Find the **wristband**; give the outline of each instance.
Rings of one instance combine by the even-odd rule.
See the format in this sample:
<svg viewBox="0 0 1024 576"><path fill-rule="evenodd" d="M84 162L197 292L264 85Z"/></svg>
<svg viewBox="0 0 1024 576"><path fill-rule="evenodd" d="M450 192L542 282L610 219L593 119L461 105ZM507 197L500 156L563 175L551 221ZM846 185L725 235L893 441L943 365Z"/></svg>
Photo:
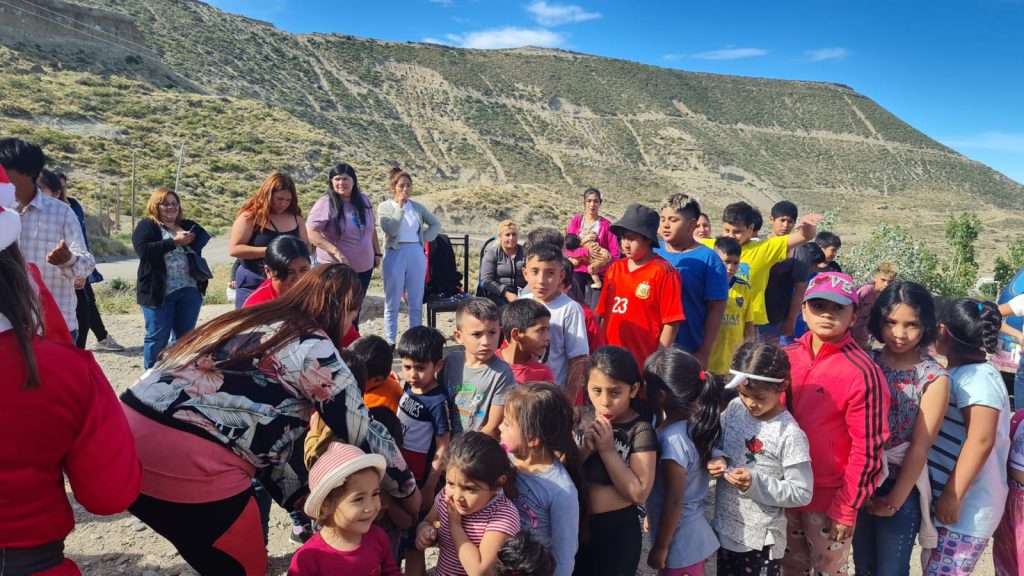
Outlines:
<svg viewBox="0 0 1024 576"><path fill-rule="evenodd" d="M377 257L382 257L382 254L380 253L375 253L374 256Z"/></svg>

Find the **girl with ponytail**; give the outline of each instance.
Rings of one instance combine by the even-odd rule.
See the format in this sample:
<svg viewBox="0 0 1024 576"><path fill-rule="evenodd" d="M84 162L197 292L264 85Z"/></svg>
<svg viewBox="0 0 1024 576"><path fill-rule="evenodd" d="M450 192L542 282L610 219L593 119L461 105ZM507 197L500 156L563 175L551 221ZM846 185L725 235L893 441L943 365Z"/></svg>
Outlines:
<svg viewBox="0 0 1024 576"><path fill-rule="evenodd" d="M578 450L572 434L573 410L561 389L546 382L529 382L517 387L506 396L504 415L500 428L502 446L511 454L515 468L518 496L515 502L520 514L521 526L552 552L556 568L550 575L569 576L573 573L575 556L580 538L580 520L585 518L586 501L582 483L582 469Z"/></svg>
<svg viewBox="0 0 1024 576"><path fill-rule="evenodd" d="M714 524L721 546L718 552L717 565L720 574L758 574L768 576L780 574L786 544L786 524L785 509L807 505L811 501L813 477L808 439L782 401L782 395L790 386L790 364L785 351L773 345L759 342L746 342L736 352L732 360L731 379L724 388L738 390L738 395L721 414L722 436L716 456L706 465L710 474L717 478Z"/></svg>
<svg viewBox="0 0 1024 576"><path fill-rule="evenodd" d="M615 346L602 346L589 357L586 379L587 404L579 408L576 436L580 449L590 514L587 526L589 538L583 538L575 560L574 574L581 576L612 576L636 574L642 550L642 536L638 506L647 501L653 485L657 460L657 438L649 418L642 417L638 409L642 401L638 400L642 384L640 370L631 351Z"/></svg>
<svg viewBox="0 0 1024 576"><path fill-rule="evenodd" d="M928 461L938 537L937 547L931 551L925 566L925 573L970 574L1000 522L1008 491L1007 464L1010 445L1010 410L1007 390L997 369L987 361L987 354L995 353L1002 317L996 304L963 298L950 302L941 316L937 352L947 358L947 367L950 379L948 407L937 437L928 455Z"/></svg>
<svg viewBox="0 0 1024 576"><path fill-rule="evenodd" d="M703 575L703 563L720 545L704 514L702 502L709 484L707 465L721 433L719 422L719 387L712 376L704 371L695 356L676 348L656 350L645 362L643 375L648 397L654 407L658 422L657 435L659 458L652 492L647 502L653 543L647 562L649 566L658 570L659 576Z"/></svg>

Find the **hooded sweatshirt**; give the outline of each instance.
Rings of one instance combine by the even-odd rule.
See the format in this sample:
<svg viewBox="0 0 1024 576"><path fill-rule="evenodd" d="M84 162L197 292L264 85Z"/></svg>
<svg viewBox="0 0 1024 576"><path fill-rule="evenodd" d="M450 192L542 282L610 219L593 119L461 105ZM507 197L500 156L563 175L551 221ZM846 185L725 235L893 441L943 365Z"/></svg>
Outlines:
<svg viewBox="0 0 1024 576"><path fill-rule="evenodd" d="M855 526L858 510L872 494L879 483L884 459L883 444L888 436L889 393L883 373L847 332L837 343L824 343L815 356L812 350L813 334L808 333L785 349L791 364L792 389L787 400L791 412L808 437L814 478L813 497L808 505L797 510L824 512L828 517L845 525Z"/></svg>

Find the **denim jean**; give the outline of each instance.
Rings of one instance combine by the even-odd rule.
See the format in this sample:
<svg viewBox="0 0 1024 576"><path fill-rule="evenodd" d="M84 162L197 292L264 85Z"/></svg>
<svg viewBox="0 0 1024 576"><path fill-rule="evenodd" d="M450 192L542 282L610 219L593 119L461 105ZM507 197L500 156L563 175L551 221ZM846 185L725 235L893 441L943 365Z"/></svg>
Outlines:
<svg viewBox="0 0 1024 576"><path fill-rule="evenodd" d="M891 517L881 517L868 514L865 507L860 510L853 538L853 556L857 576L909 576L911 555L920 526L921 519L920 496L918 490L914 488L898 511ZM884 496L890 492L898 475L898 468L892 467L889 476L876 492L874 496Z"/></svg>
<svg viewBox="0 0 1024 576"><path fill-rule="evenodd" d="M384 314L385 318L385 339L392 344L397 343L399 310L403 293L405 292L409 319L409 327L422 325L423 303L427 263L423 248L420 244L402 244L396 249L386 249L383 259L382 268L385 296Z"/></svg>
<svg viewBox="0 0 1024 576"><path fill-rule="evenodd" d="M165 297L164 303L157 307L142 307L146 331L144 342L144 368L149 369L154 365L159 354L168 344L169 340L177 341L195 327L203 300L202 296L195 287L187 287L175 291Z"/></svg>

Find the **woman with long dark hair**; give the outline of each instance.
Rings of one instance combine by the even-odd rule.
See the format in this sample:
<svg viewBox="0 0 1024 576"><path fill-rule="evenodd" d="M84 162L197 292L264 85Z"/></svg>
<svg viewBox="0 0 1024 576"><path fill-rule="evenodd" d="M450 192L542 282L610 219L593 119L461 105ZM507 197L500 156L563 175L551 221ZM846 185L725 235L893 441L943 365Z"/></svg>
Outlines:
<svg viewBox="0 0 1024 576"><path fill-rule="evenodd" d="M358 274L362 290L366 292L374 269L381 264L382 253L376 231L376 222L373 208L368 197L360 190L355 169L348 164L340 163L332 167L328 176L328 188L312 207L306 221L306 228L310 241L316 248L316 258L319 263L341 263L350 265Z"/></svg>
<svg viewBox="0 0 1024 576"><path fill-rule="evenodd" d="M90 353L39 335L43 321L39 303L17 242L21 223L14 212L0 207L0 308L0 360L5 368L0 376L0 432L6 440L0 450L0 546L4 574L44 574L48 576L72 576L81 574L73 561L64 557L64 539L74 528L74 518L65 488L66 477L77 502L93 514L110 515L124 511L139 493L141 476L133 438L109 382Z"/></svg>
<svg viewBox="0 0 1024 576"><path fill-rule="evenodd" d="M227 313L197 329L164 353L157 365L121 396L143 465L143 490L129 511L173 543L187 563L203 574L266 574L267 556L251 481L255 477L284 509L294 509L309 492L302 443L314 410L341 441L384 456L389 464L381 486L413 514L420 509L414 481L386 427L370 418L355 380L337 351L361 304L363 297L355 270L344 264L330 264L308 271L295 286L268 303Z"/></svg>

